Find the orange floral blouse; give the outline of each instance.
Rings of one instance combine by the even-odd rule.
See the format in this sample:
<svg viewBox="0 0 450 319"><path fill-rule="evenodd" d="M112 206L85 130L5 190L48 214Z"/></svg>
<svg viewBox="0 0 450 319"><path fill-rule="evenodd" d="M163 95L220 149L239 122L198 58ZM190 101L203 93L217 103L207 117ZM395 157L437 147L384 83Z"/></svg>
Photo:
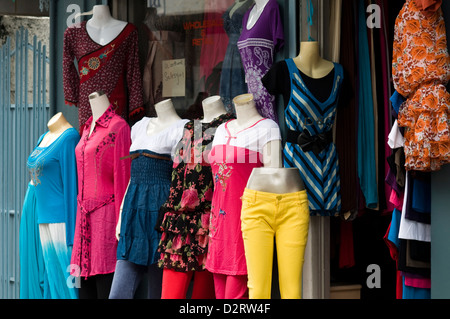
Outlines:
<svg viewBox="0 0 450 319"><path fill-rule="evenodd" d="M450 95L447 91L445 86L450 79L450 57L448 52L444 19L442 13L442 9L422 11L416 0L407 0L396 19L393 49L393 60L392 65L394 88L407 100L401 105L398 117L399 126L405 127L405 141L404 145L405 155L405 169L410 170L430 171L439 170L442 165L450 162L450 144L449 133L450 119L449 115Z"/></svg>

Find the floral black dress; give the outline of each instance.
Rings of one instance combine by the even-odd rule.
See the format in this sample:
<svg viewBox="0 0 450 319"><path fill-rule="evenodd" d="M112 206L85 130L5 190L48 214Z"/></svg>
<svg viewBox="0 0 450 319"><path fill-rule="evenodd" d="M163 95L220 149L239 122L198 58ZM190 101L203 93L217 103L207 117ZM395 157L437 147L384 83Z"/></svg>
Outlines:
<svg viewBox="0 0 450 319"><path fill-rule="evenodd" d="M165 215L160 227L162 234L158 249L160 253L159 267L181 271L203 271L206 260L208 243L209 223L214 186L211 167L208 158L215 132L218 126L234 117L230 114L222 114L209 123L203 123L199 120L191 120L184 125L184 134L176 148L174 159L170 192L168 199L161 207L160 212Z"/></svg>

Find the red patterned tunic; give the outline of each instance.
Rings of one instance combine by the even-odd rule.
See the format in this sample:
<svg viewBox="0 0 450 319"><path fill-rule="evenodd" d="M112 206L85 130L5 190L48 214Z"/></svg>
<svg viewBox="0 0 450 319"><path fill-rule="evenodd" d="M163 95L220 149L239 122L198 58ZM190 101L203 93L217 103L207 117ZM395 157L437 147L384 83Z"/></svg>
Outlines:
<svg viewBox="0 0 450 319"><path fill-rule="evenodd" d="M138 47L138 37L137 28L129 22L118 36L106 45L101 45L92 40L86 29L85 21L67 28L64 34L63 57L63 82L66 104L75 105L79 108L79 121L80 129L92 114L89 102L89 94L101 90L106 93L111 102L114 106L115 112L125 119L134 119L139 115L143 115L143 100L142 79L139 66Z"/></svg>

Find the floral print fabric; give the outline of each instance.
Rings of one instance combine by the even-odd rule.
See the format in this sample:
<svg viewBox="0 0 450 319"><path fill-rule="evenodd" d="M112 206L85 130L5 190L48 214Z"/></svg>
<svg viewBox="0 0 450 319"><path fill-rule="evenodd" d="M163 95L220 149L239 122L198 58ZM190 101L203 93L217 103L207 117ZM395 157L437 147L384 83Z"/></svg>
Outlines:
<svg viewBox="0 0 450 319"><path fill-rule="evenodd" d="M202 123L198 120L191 120L184 126L184 134L177 146L175 151L170 192L167 200L161 208L164 218L160 227L162 232L161 239L158 250L160 254L159 266L180 271L198 271L204 269L208 244L209 222L214 185L210 164L207 160L213 138L217 127L233 117L229 114L223 114L209 123Z"/></svg>
<svg viewBox="0 0 450 319"><path fill-rule="evenodd" d="M66 104L77 105L80 130L92 114L89 101L89 94L101 90L105 92L113 105L115 112L126 120L136 120L143 112L143 96L142 79L139 65L138 46L138 32L136 27L129 22L118 36L106 45L101 45L93 41L86 29L86 20L65 30L63 40L63 87ZM75 59L78 65L73 64Z"/></svg>
<svg viewBox="0 0 450 319"><path fill-rule="evenodd" d="M392 65L394 85L397 92L407 99L401 106L398 117L398 125L405 128L405 166L407 170L435 171L450 161L449 116L450 95L447 91L445 86L450 79L450 58L448 53L444 18L441 9L434 11L422 11L415 0L407 0L396 20L393 51L393 61Z"/></svg>

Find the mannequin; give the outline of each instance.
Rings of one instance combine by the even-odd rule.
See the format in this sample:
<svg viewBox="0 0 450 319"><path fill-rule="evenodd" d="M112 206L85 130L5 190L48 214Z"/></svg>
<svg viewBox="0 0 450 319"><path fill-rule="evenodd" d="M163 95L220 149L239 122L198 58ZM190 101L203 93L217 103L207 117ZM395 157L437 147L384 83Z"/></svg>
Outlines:
<svg viewBox="0 0 450 319"><path fill-rule="evenodd" d="M209 256L207 261L206 268L213 273L216 295L217 299L244 299L248 298L247 277L247 268L245 262L244 244L242 239L241 226L241 203L240 199L253 169L260 167L279 168L281 164L281 137L278 125L271 119L265 118L259 114L252 94L242 94L233 99L236 112L236 119L228 121L217 129L209 159L211 163L215 184L215 188L213 197L210 227L210 237Z"/></svg>
<svg viewBox="0 0 450 319"><path fill-rule="evenodd" d="M149 137L159 133L177 121L181 119L177 113L171 100L168 99L155 104L156 117L150 119L146 128L146 133ZM116 237L118 241L120 238L121 218L122 214L120 214L118 222L116 228ZM122 200L121 209L121 213L123 208L123 202Z"/></svg>
<svg viewBox="0 0 450 319"><path fill-rule="evenodd" d="M175 147L182 137L184 126L188 120L182 120L176 112L171 100L169 99L156 104L155 109L157 114L156 118L145 117L132 126L131 131L132 143L127 158L132 158L131 173L126 193L121 205L119 220L116 227L116 236L118 243L116 268L109 298L114 299L133 299L138 285L147 273L148 285L147 298L154 299L161 299L162 277L162 270L157 267L158 257L157 248L161 237L157 229L159 213L159 207L166 201L169 194L173 162L172 158Z"/></svg>
<svg viewBox="0 0 450 319"><path fill-rule="evenodd" d="M167 99L155 104L155 110L158 117L151 118L148 124L147 131L147 135L150 136L163 130L171 125L175 122L181 120L174 107L173 103L171 99Z"/></svg>
<svg viewBox="0 0 450 319"><path fill-rule="evenodd" d="M115 113L114 107L107 95L101 91L95 91L88 96L92 114L82 128L82 136L75 150L77 163L78 185L78 198L77 217L71 263L79 271L74 275L81 278L80 299L108 299L109 293L114 275L116 260L117 242L115 238L115 228L119 217L120 207L130 176L130 159L120 159L129 154L131 141L129 125L121 116Z"/></svg>
<svg viewBox="0 0 450 319"><path fill-rule="evenodd" d="M242 196L242 210L241 215L242 231L248 275L249 298L270 298L270 281L272 270L273 248L274 236L277 239L280 275L280 290L283 298L301 298L299 288L301 284L298 276L301 272L309 222L308 203L304 184L297 168L283 168L281 158L281 140L273 140L266 144L263 155L264 163L263 167L253 167ZM229 125L230 130L239 131L249 126L260 118L257 114L251 93L234 98L237 117L234 126ZM287 256L292 256L293 261L289 261ZM297 262L301 259L301 265ZM289 265L295 265L291 269ZM263 225L268 225L266 229Z"/></svg>
<svg viewBox="0 0 450 319"><path fill-rule="evenodd" d="M87 31L90 37L97 43L101 45L105 45L112 41L124 28L127 24L127 22L115 19L111 16L110 9L108 5L95 5L92 10L93 14L93 17L87 21L86 26Z"/></svg>
<svg viewBox="0 0 450 319"><path fill-rule="evenodd" d="M209 221L214 183L208 159L211 144L218 126L233 118L226 112L220 96L212 96L202 100L202 104L204 116L202 120L190 120L185 124L183 135L176 147L173 158L172 178L169 197L160 209L162 219L159 228L162 233L158 251L160 252L159 267L163 269L162 292L161 299L185 299L191 279L193 283L191 299L207 299L214 298L214 285L212 275L205 267L209 237ZM174 250L173 242L178 246Z"/></svg>
<svg viewBox="0 0 450 319"><path fill-rule="evenodd" d="M336 148L333 142L333 129L341 90L344 79L344 71L342 65L323 59L320 55L318 42L314 41L301 42L298 56L277 62L266 74L262 79L263 84L271 94L282 94L286 113L286 141L283 154L285 167L298 167L308 194L309 207L311 215L328 216L334 216L340 212L341 204L339 166ZM325 185L336 185L329 188Z"/></svg>
<svg viewBox="0 0 450 319"><path fill-rule="evenodd" d="M229 123L228 128L231 134L232 135L246 128L263 119L263 118L258 111L254 99L253 94L249 93L237 96L232 100L235 106L236 114L236 120ZM265 167L281 167L282 163L281 150L281 140L272 140L265 145L263 149L263 162Z"/></svg>
<svg viewBox="0 0 450 319"><path fill-rule="evenodd" d="M77 195L77 180L75 150L80 138L78 133L61 113L57 113L48 121L47 125L49 130L41 136L32 152L27 159L27 165L31 178L24 203L20 232L21 274L28 274L21 278L21 297L37 298L39 296L32 296L38 291L43 291L41 298L54 299L72 299L77 298L77 290L69 286L66 281L70 275L66 270L69 266L72 249L77 207L76 199ZM37 269L45 275L47 284L41 286L39 290L30 290L33 284L30 279L38 279L33 274ZM35 235L36 226L38 226L37 239L40 247L31 247L32 239ZM39 259L32 256L38 252L42 254L42 265ZM27 223L31 222L30 216L35 216L32 227ZM29 201L34 197L34 203ZM30 267L36 268L30 271Z"/></svg>
<svg viewBox="0 0 450 319"><path fill-rule="evenodd" d="M319 43L316 41L302 41L300 44L300 51L298 56L292 59L300 71L312 78L316 79L325 77L329 73L333 70L334 66L333 62L324 59L320 56L319 49Z"/></svg>
<svg viewBox="0 0 450 319"><path fill-rule="evenodd" d="M203 116L202 123L209 123L216 118L221 115L226 113L226 111L223 103L220 97L220 96L215 95L217 96L212 96L207 98L202 101L203 112Z"/></svg>
<svg viewBox="0 0 450 319"><path fill-rule="evenodd" d="M126 120L132 121L139 119L143 112L142 79L139 63L138 29L131 23L114 19L111 15L107 5L95 5L92 11L93 17L87 21L82 21L67 28L64 33L63 40L63 74L64 98L66 104L76 106L78 110L79 127L83 126L92 114L88 93L103 90L114 107L114 111Z"/></svg>
<svg viewBox="0 0 450 319"><path fill-rule="evenodd" d="M247 29L250 29L255 25L269 0L254 0L255 4L251 11L250 11L248 20L246 25Z"/></svg>

